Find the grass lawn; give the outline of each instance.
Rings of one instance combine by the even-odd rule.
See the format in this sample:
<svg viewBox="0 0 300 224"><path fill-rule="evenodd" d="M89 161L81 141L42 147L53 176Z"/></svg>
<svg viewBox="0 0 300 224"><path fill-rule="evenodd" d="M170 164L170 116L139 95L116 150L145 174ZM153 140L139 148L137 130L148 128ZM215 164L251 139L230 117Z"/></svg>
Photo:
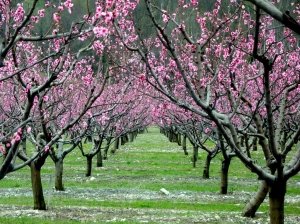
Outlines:
<svg viewBox="0 0 300 224"><path fill-rule="evenodd" d="M85 177L85 160L77 149L70 154L65 160L64 168L64 184L67 191L61 192L53 191L54 181L54 165L50 157L42 169L43 185L45 197L49 209L45 211L36 211L32 209L33 203L31 193L30 170L26 167L19 171L8 175L0 183L0 223L12 224L59 223L71 224L80 223L228 223L268 223L268 201L263 203L256 218L252 219L247 219L240 216L242 209L258 188L259 184L258 178L244 167L237 158L233 159L230 169L229 186L229 193L225 195L219 195L220 169L221 157L214 158L211 165L210 179L206 180L202 179L202 175L205 153L201 151L199 155L199 160L196 168L192 168L191 159L191 145L188 150L190 155L186 156L177 144L168 142L167 138L160 134L158 128L150 127L147 132L138 136L136 140L123 146L114 155L110 155L103 168L93 167L92 177ZM300 176L298 175L289 181L285 210L287 223L300 223ZM160 188L164 188L170 193L167 195L161 193ZM255 152L255 157L259 159L261 155L260 152Z"/></svg>

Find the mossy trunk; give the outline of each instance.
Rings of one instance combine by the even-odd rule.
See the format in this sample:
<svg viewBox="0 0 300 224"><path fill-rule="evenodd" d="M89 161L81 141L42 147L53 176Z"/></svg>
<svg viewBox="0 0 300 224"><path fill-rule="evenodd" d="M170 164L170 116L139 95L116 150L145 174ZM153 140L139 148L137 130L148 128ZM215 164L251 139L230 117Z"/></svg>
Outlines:
<svg viewBox="0 0 300 224"><path fill-rule="evenodd" d="M210 175L210 166L212 158L211 154L208 153L206 157L205 163L203 171L203 178L205 179L209 179Z"/></svg>
<svg viewBox="0 0 300 224"><path fill-rule="evenodd" d="M65 189L64 190L63 179L63 159L61 158L59 159L55 162L55 189L58 191L64 191Z"/></svg>
<svg viewBox="0 0 300 224"><path fill-rule="evenodd" d="M277 180L277 181L270 186L269 191L269 205L270 223L273 224L284 224L284 201L286 190L286 182L282 180L282 181Z"/></svg>
<svg viewBox="0 0 300 224"><path fill-rule="evenodd" d="M33 196L34 204L34 209L41 210L46 210L46 205L43 193L42 183L41 178L41 169L37 167L34 161L30 164L31 174L31 179Z"/></svg>
<svg viewBox="0 0 300 224"><path fill-rule="evenodd" d="M103 167L103 162L102 151L101 148L97 154L97 161L96 166L99 167Z"/></svg>
<svg viewBox="0 0 300 224"><path fill-rule="evenodd" d="M242 214L245 217L254 217L258 209L263 202L267 195L269 190L269 188L266 181L262 181L259 189L253 198L248 202L243 211Z"/></svg>
<svg viewBox="0 0 300 224"><path fill-rule="evenodd" d="M221 180L220 193L223 194L227 194L228 192L228 176L229 168L231 160L232 159L228 158L222 161L221 172Z"/></svg>
<svg viewBox="0 0 300 224"><path fill-rule="evenodd" d="M87 160L86 167L86 172L85 176L88 177L90 177L92 172L92 161L93 157L91 156L86 156L86 162Z"/></svg>

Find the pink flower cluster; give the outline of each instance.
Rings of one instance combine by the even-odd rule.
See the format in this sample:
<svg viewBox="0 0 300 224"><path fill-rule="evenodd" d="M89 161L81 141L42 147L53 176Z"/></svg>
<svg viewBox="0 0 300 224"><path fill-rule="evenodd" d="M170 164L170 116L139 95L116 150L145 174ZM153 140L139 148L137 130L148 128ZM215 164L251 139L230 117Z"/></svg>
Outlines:
<svg viewBox="0 0 300 224"><path fill-rule="evenodd" d="M24 18L25 12L23 8L23 5L19 3L17 4L17 8L14 14L14 21L18 23L22 22Z"/></svg>
<svg viewBox="0 0 300 224"><path fill-rule="evenodd" d="M93 45L93 49L97 54L101 55L103 53L104 47L105 46L101 43L102 42L98 40L94 42Z"/></svg>
<svg viewBox="0 0 300 224"><path fill-rule="evenodd" d="M17 132L15 132L12 139L11 140L11 145L15 144L15 143L20 141L21 139L22 134L22 130L20 127Z"/></svg>
<svg viewBox="0 0 300 224"><path fill-rule="evenodd" d="M104 27L94 27L93 31L97 38L103 37L107 35L108 33L108 29Z"/></svg>
<svg viewBox="0 0 300 224"><path fill-rule="evenodd" d="M69 13L71 13L71 10L73 6L72 0L67 0L64 2L64 6L68 9Z"/></svg>

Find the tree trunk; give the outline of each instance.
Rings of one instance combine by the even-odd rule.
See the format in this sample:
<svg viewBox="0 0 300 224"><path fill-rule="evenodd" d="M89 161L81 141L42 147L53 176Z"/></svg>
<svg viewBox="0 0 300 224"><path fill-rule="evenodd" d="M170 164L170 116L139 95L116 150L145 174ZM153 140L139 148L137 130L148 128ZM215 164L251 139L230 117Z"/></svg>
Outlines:
<svg viewBox="0 0 300 224"><path fill-rule="evenodd" d="M182 150L183 150L185 155L188 155L186 143L187 138L185 134L182 139Z"/></svg>
<svg viewBox="0 0 300 224"><path fill-rule="evenodd" d="M119 144L120 138L118 137L116 138L115 139L115 143L114 141L113 150L112 148L111 152L113 155L115 153L118 148L119 150Z"/></svg>
<svg viewBox="0 0 300 224"><path fill-rule="evenodd" d="M203 171L203 178L205 179L209 179L210 167L210 165L212 158L211 154L208 153L206 157L206 159Z"/></svg>
<svg viewBox="0 0 300 224"><path fill-rule="evenodd" d="M125 145L127 143L127 139L126 135L122 135L124 136L121 136L121 145Z"/></svg>
<svg viewBox="0 0 300 224"><path fill-rule="evenodd" d="M30 163L31 173L31 178L32 188L34 203L34 209L41 210L46 210L46 204L44 198L42 185L41 178L40 168L37 168L35 163L34 161Z"/></svg>
<svg viewBox="0 0 300 224"><path fill-rule="evenodd" d="M257 137L254 137L253 140L252 145L253 143L253 151L257 151L257 141L258 143Z"/></svg>
<svg viewBox="0 0 300 224"><path fill-rule="evenodd" d="M179 132L177 135L177 142L180 147L181 145L181 141L182 143L181 138L181 134Z"/></svg>
<svg viewBox="0 0 300 224"><path fill-rule="evenodd" d="M266 197L267 194L269 190L269 188L266 182L267 181L262 181L259 189L256 194L247 204L243 211L242 215L245 217L254 217L256 213L256 212Z"/></svg>
<svg viewBox="0 0 300 224"><path fill-rule="evenodd" d="M108 138L106 144L105 148L104 149L104 154L103 152L104 156L103 154L103 160L107 160L107 156L109 148L112 138Z"/></svg>
<svg viewBox="0 0 300 224"><path fill-rule="evenodd" d="M91 176L92 168L92 161L93 157L91 156L86 156L87 165L86 166L86 177L87 177Z"/></svg>
<svg viewBox="0 0 300 224"><path fill-rule="evenodd" d="M129 134L129 142L133 142L134 140L134 134L135 133L131 132Z"/></svg>
<svg viewBox="0 0 300 224"><path fill-rule="evenodd" d="M221 176L221 186L220 193L223 194L227 194L228 192L228 173L231 160L231 158L227 158L222 161Z"/></svg>
<svg viewBox="0 0 300 224"><path fill-rule="evenodd" d="M26 148L27 150L26 143L26 137L24 136L21 141L20 148L21 146L21 150L25 153L23 154L27 154Z"/></svg>
<svg viewBox="0 0 300 224"><path fill-rule="evenodd" d="M198 147L197 146L193 146L193 158L192 156L193 168L197 167L196 166L196 163L198 159Z"/></svg>
<svg viewBox="0 0 300 224"><path fill-rule="evenodd" d="M102 151L101 148L97 154L97 161L96 166L99 167L103 167L103 162Z"/></svg>
<svg viewBox="0 0 300 224"><path fill-rule="evenodd" d="M63 184L63 159L62 158L58 159L55 163L55 189L58 191L63 191L65 190Z"/></svg>
<svg viewBox="0 0 300 224"><path fill-rule="evenodd" d="M270 223L273 224L284 224L284 199L286 191L286 183L283 179L282 181L278 180L270 186L269 193L269 205Z"/></svg>

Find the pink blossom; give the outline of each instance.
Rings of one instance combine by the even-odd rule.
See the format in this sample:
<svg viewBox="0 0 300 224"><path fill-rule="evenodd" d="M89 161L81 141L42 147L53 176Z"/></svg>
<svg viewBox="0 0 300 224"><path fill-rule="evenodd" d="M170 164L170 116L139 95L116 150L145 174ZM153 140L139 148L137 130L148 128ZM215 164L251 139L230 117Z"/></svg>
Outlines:
<svg viewBox="0 0 300 224"><path fill-rule="evenodd" d="M69 13L71 13L71 10L73 6L72 0L67 0L64 2L64 6L67 8Z"/></svg>
<svg viewBox="0 0 300 224"><path fill-rule="evenodd" d="M0 153L1 153L5 155L6 154L6 150L5 149L1 144L0 146Z"/></svg>
<svg viewBox="0 0 300 224"><path fill-rule="evenodd" d="M24 18L25 14L25 12L23 8L23 5L19 3L17 4L17 8L14 14L14 18L15 22L22 22Z"/></svg>
<svg viewBox="0 0 300 224"><path fill-rule="evenodd" d="M60 17L59 12L58 14L57 12L53 14L53 20L57 25L60 21L61 19L61 15Z"/></svg>
<svg viewBox="0 0 300 224"><path fill-rule="evenodd" d="M48 152L50 148L47 144L44 149L45 152Z"/></svg>
<svg viewBox="0 0 300 224"><path fill-rule="evenodd" d="M43 99L46 103L49 99L49 98L46 94L43 98Z"/></svg>
<svg viewBox="0 0 300 224"><path fill-rule="evenodd" d="M95 27L93 30L93 31L97 38L99 38L107 35L108 33L108 29L104 27Z"/></svg>
<svg viewBox="0 0 300 224"><path fill-rule="evenodd" d="M27 127L27 133L30 133L31 131L31 127Z"/></svg>
<svg viewBox="0 0 300 224"><path fill-rule="evenodd" d="M44 17L45 15L45 9L42 9L38 11L38 15L41 17Z"/></svg>

